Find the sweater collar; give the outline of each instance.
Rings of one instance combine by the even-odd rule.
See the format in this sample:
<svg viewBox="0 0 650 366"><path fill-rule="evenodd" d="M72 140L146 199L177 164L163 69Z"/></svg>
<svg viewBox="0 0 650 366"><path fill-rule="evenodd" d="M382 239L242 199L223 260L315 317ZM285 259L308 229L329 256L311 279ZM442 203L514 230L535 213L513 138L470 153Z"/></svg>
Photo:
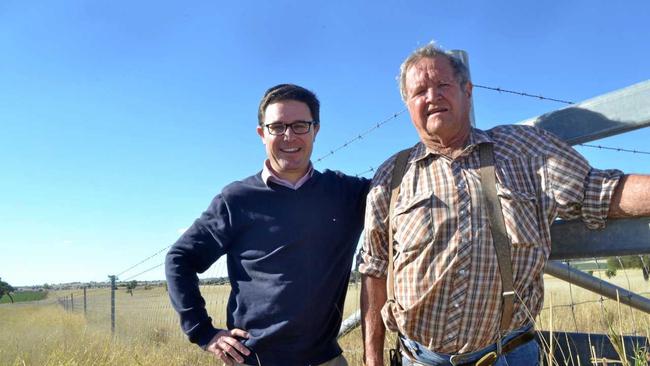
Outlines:
<svg viewBox="0 0 650 366"><path fill-rule="evenodd" d="M310 161L309 169L306 174L298 180L295 184L287 180L281 178L274 172L270 166L269 160L268 159L264 161L261 177L265 184L268 186L270 182L295 190L297 190L301 187L313 176L314 172L313 166Z"/></svg>

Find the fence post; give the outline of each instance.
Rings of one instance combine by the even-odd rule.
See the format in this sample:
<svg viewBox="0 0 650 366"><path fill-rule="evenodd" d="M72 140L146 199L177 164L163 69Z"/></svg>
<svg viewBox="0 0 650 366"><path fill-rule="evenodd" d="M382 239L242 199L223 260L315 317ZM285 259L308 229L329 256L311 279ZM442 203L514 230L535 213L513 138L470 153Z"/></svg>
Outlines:
<svg viewBox="0 0 650 366"><path fill-rule="evenodd" d="M74 296L72 292L70 295L71 312L74 312Z"/></svg>
<svg viewBox="0 0 650 366"><path fill-rule="evenodd" d="M87 299L86 294L87 286L84 286L83 289L83 303L84 317L86 317L87 313Z"/></svg>
<svg viewBox="0 0 650 366"><path fill-rule="evenodd" d="M111 333L114 334L115 332L115 300L116 276L114 275L110 275L109 277L111 281Z"/></svg>

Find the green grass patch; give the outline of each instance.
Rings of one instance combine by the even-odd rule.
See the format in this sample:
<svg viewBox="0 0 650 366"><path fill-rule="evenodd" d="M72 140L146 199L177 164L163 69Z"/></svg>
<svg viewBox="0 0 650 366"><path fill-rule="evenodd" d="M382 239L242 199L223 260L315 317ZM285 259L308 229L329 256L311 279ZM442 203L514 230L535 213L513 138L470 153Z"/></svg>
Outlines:
<svg viewBox="0 0 650 366"><path fill-rule="evenodd" d="M16 292L11 294L15 302L23 302L36 301L44 299L47 295L47 291L22 291ZM0 304L5 303L11 303L11 300L8 295L4 295L0 300Z"/></svg>
<svg viewBox="0 0 650 366"><path fill-rule="evenodd" d="M573 261L571 262L571 266L585 272L588 271L600 271L605 270L607 269L607 265L606 261L594 261L588 260L590 261Z"/></svg>

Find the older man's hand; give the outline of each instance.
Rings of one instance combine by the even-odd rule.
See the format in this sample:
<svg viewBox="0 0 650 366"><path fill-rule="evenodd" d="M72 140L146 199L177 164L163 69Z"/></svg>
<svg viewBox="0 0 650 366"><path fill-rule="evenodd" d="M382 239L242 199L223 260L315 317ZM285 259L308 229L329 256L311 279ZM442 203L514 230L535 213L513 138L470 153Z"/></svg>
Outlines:
<svg viewBox="0 0 650 366"><path fill-rule="evenodd" d="M249 335L245 330L235 328L230 330L222 330L217 333L208 344L205 351L212 353L227 365L232 366L234 362L243 363L244 359L242 355L250 355L250 350L243 345L236 337L243 338L249 338Z"/></svg>

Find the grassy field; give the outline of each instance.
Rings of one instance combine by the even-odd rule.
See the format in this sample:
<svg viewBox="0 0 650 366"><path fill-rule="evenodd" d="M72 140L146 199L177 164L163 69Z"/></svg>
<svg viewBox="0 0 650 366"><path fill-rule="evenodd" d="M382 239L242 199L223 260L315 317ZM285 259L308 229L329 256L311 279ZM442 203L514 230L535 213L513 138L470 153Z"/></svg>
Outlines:
<svg viewBox="0 0 650 366"><path fill-rule="evenodd" d="M16 292L11 294L15 302L25 302L42 300L47 296L47 292L41 291L22 291ZM0 300L0 304L7 303L11 303L11 299L5 294Z"/></svg>
<svg viewBox="0 0 650 366"><path fill-rule="evenodd" d="M147 290L137 287L132 297L122 289L116 292L116 327L115 338L110 335L110 291L106 289L88 289L85 315L83 305L83 295L81 291L74 292L74 307L68 312L57 302L57 298L70 295L70 291L50 293L47 299L34 303L0 304L0 365L52 365L61 366L94 365L100 366L119 365L215 365L219 364L207 354L187 342L179 327L177 317L170 305L164 288L158 287ZM599 296L547 276L545 309L536 321L537 329L544 329L604 333L610 329L621 330L627 334L646 335L650 329L649 316L609 300L601 300ZM206 298L208 311L212 314L217 326L224 326L228 286L206 286L201 289ZM642 279L641 271L621 271L611 282L639 293L650 293L650 285ZM360 333L357 329L339 341L351 366L361 365L362 350ZM358 287L351 284L343 316L347 317L359 308Z"/></svg>

